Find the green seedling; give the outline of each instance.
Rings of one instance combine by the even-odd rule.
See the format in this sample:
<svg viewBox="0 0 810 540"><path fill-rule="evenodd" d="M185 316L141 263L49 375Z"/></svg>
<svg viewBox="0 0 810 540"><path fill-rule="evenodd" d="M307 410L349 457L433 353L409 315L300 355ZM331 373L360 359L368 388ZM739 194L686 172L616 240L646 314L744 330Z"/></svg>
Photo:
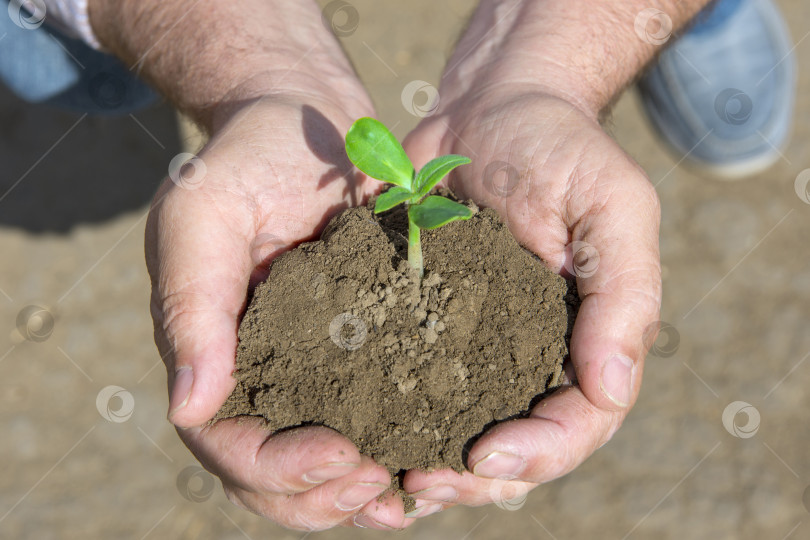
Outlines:
<svg viewBox="0 0 810 540"><path fill-rule="evenodd" d="M457 155L445 155L433 159L417 172L398 140L393 135L382 123L374 119L366 117L357 120L346 134L346 151L349 158L359 170L371 177L395 185L377 198L374 213L382 213L402 203L407 204L409 225L408 260L411 266L419 271L419 276L423 275L423 260L420 235L421 229L435 229L453 221L469 219L474 213L468 207L438 195L426 196L453 168L472 162L468 157Z"/></svg>

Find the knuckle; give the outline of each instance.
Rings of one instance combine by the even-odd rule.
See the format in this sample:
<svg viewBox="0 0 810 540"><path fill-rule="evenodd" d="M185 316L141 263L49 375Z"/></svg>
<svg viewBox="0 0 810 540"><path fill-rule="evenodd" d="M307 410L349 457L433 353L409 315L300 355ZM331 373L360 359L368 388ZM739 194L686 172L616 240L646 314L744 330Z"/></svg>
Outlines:
<svg viewBox="0 0 810 540"><path fill-rule="evenodd" d="M258 479L259 486L262 491L269 494L280 495L292 495L303 490L296 489L283 479L275 475L264 473Z"/></svg>
<svg viewBox="0 0 810 540"><path fill-rule="evenodd" d="M285 507L288 511L287 515L282 516L277 521L284 523L287 527L303 531L311 532L322 531L333 527L345 519L345 515L334 517L331 512L324 507L318 507L314 505L310 505L292 504Z"/></svg>
<svg viewBox="0 0 810 540"><path fill-rule="evenodd" d="M178 291L163 295L158 299L153 296L151 309L155 322L156 330L160 330L166 337L170 344L176 347L179 341L185 336L192 333L199 326L205 327L205 321L200 319L204 317L205 311L194 307L197 295L187 291Z"/></svg>
<svg viewBox="0 0 810 540"><path fill-rule="evenodd" d="M239 493L239 490L231 486L223 484L223 490L225 494L227 499L235 506L243 510L253 512L245 503L242 499Z"/></svg>

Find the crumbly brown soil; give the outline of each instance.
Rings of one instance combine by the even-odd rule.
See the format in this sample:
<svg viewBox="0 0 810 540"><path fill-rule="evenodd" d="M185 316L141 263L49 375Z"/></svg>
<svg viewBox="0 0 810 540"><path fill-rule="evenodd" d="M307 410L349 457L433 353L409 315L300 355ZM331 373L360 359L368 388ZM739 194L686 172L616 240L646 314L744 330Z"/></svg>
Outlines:
<svg viewBox="0 0 810 540"><path fill-rule="evenodd" d="M345 211L329 224L320 241L304 244L274 260L268 280L258 286L240 327L235 390L220 411L217 418L251 415L265 417L271 430L309 424L327 425L350 438L362 452L392 470L452 468L462 472L464 446L493 422L525 413L534 398L559 384L578 299L572 285L546 268L540 260L519 246L493 210L482 210L465 222L456 222L434 231L422 231L426 274L421 284L407 262L404 212L393 211L376 217L366 206Z"/></svg>

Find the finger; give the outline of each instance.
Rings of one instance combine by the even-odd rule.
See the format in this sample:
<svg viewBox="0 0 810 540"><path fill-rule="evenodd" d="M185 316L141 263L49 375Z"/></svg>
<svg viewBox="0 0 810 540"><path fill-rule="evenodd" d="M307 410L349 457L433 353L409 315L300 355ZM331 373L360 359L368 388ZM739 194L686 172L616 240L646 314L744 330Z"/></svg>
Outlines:
<svg viewBox="0 0 810 540"><path fill-rule="evenodd" d="M604 196L599 211L589 213L573 227L571 245L578 251L568 265L577 277L578 290L583 298L574 326L570 348L571 358L583 393L594 405L607 410L626 410L634 403L639 391L645 351L643 336L645 328L658 318L661 296L660 272L658 246L659 205L655 191L642 174L628 167L624 179L605 178L599 192Z"/></svg>
<svg viewBox="0 0 810 540"><path fill-rule="evenodd" d="M411 495L420 507L441 504L448 507L457 504L472 506L478 506L492 502L489 498L487 492L488 480L476 477L468 472L459 473L451 469L446 469L429 472L415 469L407 472L403 480L403 489ZM460 497L462 492L465 497Z"/></svg>
<svg viewBox="0 0 810 540"><path fill-rule="evenodd" d="M413 470L408 472L405 477L404 486L411 496L415 498L417 507L426 508L426 512L417 516L422 517L433 512L435 508L444 509L459 504L467 506L479 506L487 504L519 499L535 487L536 483L504 478L498 479L489 479L476 476L469 472L458 473L449 469L427 473L423 471Z"/></svg>
<svg viewBox="0 0 810 540"><path fill-rule="evenodd" d="M528 482L541 483L549 481L568 473L580 464L598 448L608 441L619 427L625 415L625 411L610 411L599 408L586 398L578 387L568 387L558 391L535 406L528 417L498 424L484 434L475 444L468 455L468 465L475 476L486 478L515 477Z"/></svg>
<svg viewBox="0 0 810 540"><path fill-rule="evenodd" d="M363 528L369 528L379 530L401 530L416 521L410 518L406 518L402 498L394 490L389 490L382 496L373 500L367 504L353 516L345 521L342 525Z"/></svg>
<svg viewBox="0 0 810 540"><path fill-rule="evenodd" d="M256 418L239 418L220 421L208 427L179 430L179 434L200 461L221 478L225 484L232 484L242 490L287 495L302 492L330 480L344 476L356 470L361 460L358 450L350 441L335 431L325 427L313 426L298 428L273 434L266 429L263 420Z"/></svg>
<svg viewBox="0 0 810 540"><path fill-rule="evenodd" d="M534 407L529 417L501 423L486 432L473 446L468 456L468 465L473 472L460 474L448 470L431 473L409 470L404 479L404 488L419 500L445 501L468 505L480 505L506 498L513 498L541 483L563 476L578 466L611 437L620 426L625 413L608 411L598 408L587 399L577 387L568 387L558 391ZM507 483L514 479L521 483Z"/></svg>
<svg viewBox="0 0 810 540"><path fill-rule="evenodd" d="M177 426L188 427L202 424L213 417L233 389L235 382L231 374L234 369L238 319L246 298L246 288L252 267L246 238L251 238L249 225L240 217L240 213L227 208L227 197L212 202L218 194L207 193L204 186L198 191L173 193L169 187L160 192L147 224L147 261L152 279L152 312L155 324L155 339L168 368L170 393L169 418ZM229 215L227 225L219 220L220 215Z"/></svg>
<svg viewBox="0 0 810 540"><path fill-rule="evenodd" d="M309 531L324 530L345 522L350 519L363 507L376 499L390 487L390 475L386 469L375 464L371 458L363 456L357 469L342 477L322 484L307 491L290 496L264 495L236 488L228 487L229 497L235 499L237 504L289 528Z"/></svg>

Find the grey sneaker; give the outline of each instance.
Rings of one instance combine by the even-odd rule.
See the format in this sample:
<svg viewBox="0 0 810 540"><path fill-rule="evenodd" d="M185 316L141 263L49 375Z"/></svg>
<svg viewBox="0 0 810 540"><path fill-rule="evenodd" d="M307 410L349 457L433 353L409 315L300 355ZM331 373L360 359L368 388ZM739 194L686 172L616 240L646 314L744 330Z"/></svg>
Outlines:
<svg viewBox="0 0 810 540"><path fill-rule="evenodd" d="M769 0L719 0L701 13L692 27L666 50L639 83L643 106L654 127L685 161L719 178L735 179L761 172L776 162L789 137L795 97L796 61L792 52L793 45L786 26L776 6Z"/></svg>

